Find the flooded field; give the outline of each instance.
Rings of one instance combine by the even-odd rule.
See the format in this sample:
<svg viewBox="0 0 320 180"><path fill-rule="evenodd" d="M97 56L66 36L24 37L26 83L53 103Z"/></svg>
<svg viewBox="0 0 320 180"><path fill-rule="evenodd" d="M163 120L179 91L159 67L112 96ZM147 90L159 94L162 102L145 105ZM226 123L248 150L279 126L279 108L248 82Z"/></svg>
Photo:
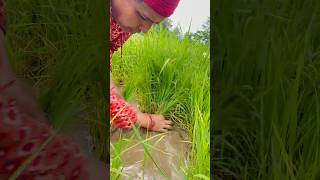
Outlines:
<svg viewBox="0 0 320 180"><path fill-rule="evenodd" d="M111 132L110 137L111 144L122 143L118 141L130 142L130 144L126 151L120 155L123 162L123 167L122 171L123 175L122 179L147 179L145 180L154 179L163 179L164 177L177 180L181 179L185 179L182 169L186 167L188 154L191 149L190 143L187 133L180 129L175 129L167 133L160 133L148 132L144 129L140 129L141 138L143 139L143 142L136 137L133 131L125 131L116 129ZM145 148L143 143L147 144L151 157L148 157L145 152ZM111 154L115 152L111 152Z"/></svg>

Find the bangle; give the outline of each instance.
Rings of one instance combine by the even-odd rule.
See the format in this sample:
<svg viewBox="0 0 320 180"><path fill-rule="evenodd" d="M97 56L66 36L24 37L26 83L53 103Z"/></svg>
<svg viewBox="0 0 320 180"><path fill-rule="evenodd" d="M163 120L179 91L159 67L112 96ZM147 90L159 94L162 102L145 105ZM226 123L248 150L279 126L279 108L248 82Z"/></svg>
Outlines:
<svg viewBox="0 0 320 180"><path fill-rule="evenodd" d="M3 91L14 84L16 81L16 79L12 80L5 84L1 86L0 87L0 92Z"/></svg>
<svg viewBox="0 0 320 180"><path fill-rule="evenodd" d="M152 118L150 114L148 114L148 116L150 120L149 126L148 129L152 129L154 127L155 123Z"/></svg>

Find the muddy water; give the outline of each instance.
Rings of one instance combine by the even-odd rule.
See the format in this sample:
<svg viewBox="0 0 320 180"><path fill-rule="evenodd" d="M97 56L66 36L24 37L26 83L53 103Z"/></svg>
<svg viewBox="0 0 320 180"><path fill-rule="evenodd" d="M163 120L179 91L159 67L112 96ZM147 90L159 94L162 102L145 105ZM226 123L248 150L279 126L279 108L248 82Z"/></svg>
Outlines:
<svg viewBox="0 0 320 180"><path fill-rule="evenodd" d="M152 146L149 150L153 160L150 159L146 154L143 146L135 135L133 141L130 146L128 151L127 151L122 155L123 169L122 173L125 175L123 179L137 180L143 179L147 180L160 179L167 179L162 175L164 174L168 179L172 179L176 180L185 179L182 169L186 166L187 162L186 158L189 150L190 150L190 145L187 134L181 129L176 129L167 133L146 132L143 128L140 132L142 139L149 139L145 142ZM127 131L116 129L111 131L110 139L111 143L115 144L116 142L127 138L128 139L133 136L133 131ZM158 166L158 169L155 164L155 162Z"/></svg>

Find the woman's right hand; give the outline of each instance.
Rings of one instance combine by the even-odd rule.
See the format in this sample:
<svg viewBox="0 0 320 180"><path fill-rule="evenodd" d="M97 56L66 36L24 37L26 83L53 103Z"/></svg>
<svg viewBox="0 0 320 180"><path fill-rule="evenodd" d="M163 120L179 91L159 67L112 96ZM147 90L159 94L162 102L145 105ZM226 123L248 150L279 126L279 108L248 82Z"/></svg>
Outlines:
<svg viewBox="0 0 320 180"><path fill-rule="evenodd" d="M172 125L172 121L167 120L161 115L153 114L149 114L140 112L136 103L134 104L130 104L136 109L138 118L136 122L136 126L141 127L148 129L152 131L161 132L166 132L171 129L173 128ZM119 89L114 85L111 72L110 73L110 93L111 91L115 94L120 98L123 98ZM151 124L153 120L154 125L151 128Z"/></svg>
<svg viewBox="0 0 320 180"><path fill-rule="evenodd" d="M143 127L150 130L158 132L167 132L173 128L172 125L172 121L167 120L161 115L144 113L140 112L138 112L138 119L136 123L137 126L139 127ZM152 120L154 123L153 127L150 128L151 123Z"/></svg>

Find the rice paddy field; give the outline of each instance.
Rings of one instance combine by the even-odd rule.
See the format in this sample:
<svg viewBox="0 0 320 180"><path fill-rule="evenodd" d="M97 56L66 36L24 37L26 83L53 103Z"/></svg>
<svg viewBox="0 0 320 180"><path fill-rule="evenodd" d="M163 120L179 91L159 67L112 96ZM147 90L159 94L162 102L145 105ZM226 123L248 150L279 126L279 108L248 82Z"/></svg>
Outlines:
<svg viewBox="0 0 320 180"><path fill-rule="evenodd" d="M33 88L51 124L61 133L78 134L72 130L80 124L85 124L89 135L90 143L86 142L91 156L95 156L104 162L111 161L111 179L122 179L121 167L123 163L120 155L130 147L130 141L125 139L115 144L109 144L109 104L108 100L109 76L107 29L108 16L106 17L108 10L107 2L79 1L67 1L54 0L50 1L26 0L11 0L7 2L8 30L6 37L10 61L17 76ZM210 54L208 45L191 43L188 37L180 38L177 34L159 28L147 34L134 36L123 48L123 54L121 58L120 52L114 55L113 66L113 74L116 83L123 86L124 96L128 101L138 103L140 110L151 113L160 113L175 123L175 128L183 129L188 136L189 151L187 157L187 166L181 166L181 171L184 179L209 179L210 154L209 149L210 131L209 120L210 116L209 75L209 64ZM146 147L144 152L148 157L150 146L142 138L139 131L134 127L133 136L139 138L139 143ZM168 179L164 173L161 178ZM85 141L88 137L79 137Z"/></svg>
<svg viewBox="0 0 320 180"><path fill-rule="evenodd" d="M155 28L147 34L138 34L134 36L123 46L122 55L120 49L113 57L113 67L112 72L115 83L123 86L122 90L127 101L139 104L139 108L143 112L162 114L168 119L172 120L175 124L175 128L181 128L185 130L190 138L188 142L190 146L188 154L186 158L188 162L186 166L181 166L182 179L209 179L210 171L210 110L210 55L209 46L204 44L191 42L187 36L181 38L177 33L168 31L168 29L159 28ZM132 140L135 136L139 138L139 143L143 144L145 156L152 159L150 152L152 145L148 144L147 140L140 136L140 132L134 127L134 132L131 137L112 143L110 148L111 154L111 179L120 179L126 175L122 171L124 162L121 155L133 146ZM161 179L170 179L164 172ZM157 169L161 172L161 167Z"/></svg>
<svg viewBox="0 0 320 180"><path fill-rule="evenodd" d="M275 0L263 1L237 0L235 1L220 1L215 4L213 21L214 35L214 52L213 83L214 89L213 96L214 126L212 140L212 160L214 179L268 179L281 180L288 179L292 180L297 179L315 180L320 178L320 111L319 84L320 76L319 72L320 52L320 2L315 0L293 1L287 0L279 1Z"/></svg>

